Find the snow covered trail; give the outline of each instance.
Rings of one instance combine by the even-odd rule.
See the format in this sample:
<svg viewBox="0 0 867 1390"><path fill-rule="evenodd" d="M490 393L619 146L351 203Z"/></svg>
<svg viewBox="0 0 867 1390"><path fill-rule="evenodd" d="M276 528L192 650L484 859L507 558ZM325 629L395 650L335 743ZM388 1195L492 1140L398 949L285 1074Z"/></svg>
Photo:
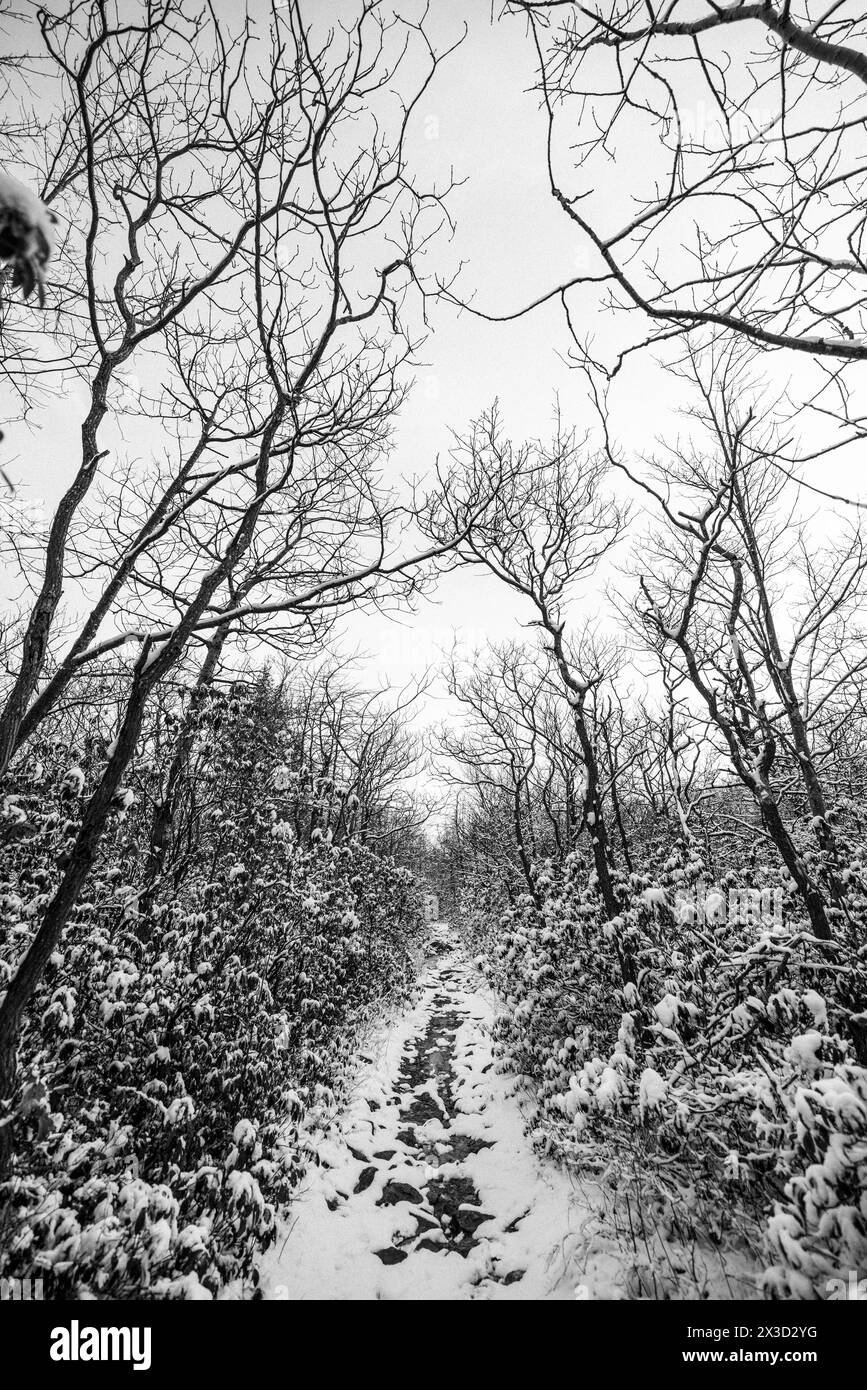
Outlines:
<svg viewBox="0 0 867 1390"><path fill-rule="evenodd" d="M319 1145L319 1163L288 1212L280 1238L260 1264L260 1288L265 1299L528 1299L576 1297L576 1253L594 1213L577 1195L566 1173L538 1157L524 1131L524 1120L513 1080L495 1071L490 1036L493 1008L478 979L443 926L437 929L447 948L422 974L420 1001L364 1055L355 1090L336 1127Z"/></svg>

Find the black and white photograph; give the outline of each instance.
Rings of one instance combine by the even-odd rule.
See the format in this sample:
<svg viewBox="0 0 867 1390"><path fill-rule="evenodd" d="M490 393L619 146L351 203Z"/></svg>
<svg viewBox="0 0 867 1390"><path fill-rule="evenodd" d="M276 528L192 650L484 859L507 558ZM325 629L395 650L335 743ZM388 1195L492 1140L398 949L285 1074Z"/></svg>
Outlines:
<svg viewBox="0 0 867 1390"><path fill-rule="evenodd" d="M26 1333L38 1375L207 1372L241 1337L270 1357L303 1334L296 1303L567 1303L549 1336L667 1376L725 1362L831 1374L831 1351L856 1347L853 1303L867 1300L867 14L853 0L0 0L0 1347ZM366 1322L363 1345L375 1368L397 1324ZM219 1315L212 1305L282 1304Z"/></svg>

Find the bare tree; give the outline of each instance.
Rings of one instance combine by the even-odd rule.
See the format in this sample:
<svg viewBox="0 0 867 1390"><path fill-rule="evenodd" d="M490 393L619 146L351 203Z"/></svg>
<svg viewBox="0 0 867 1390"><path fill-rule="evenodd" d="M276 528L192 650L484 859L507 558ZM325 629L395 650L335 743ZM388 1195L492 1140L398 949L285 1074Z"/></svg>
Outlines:
<svg viewBox="0 0 867 1390"><path fill-rule="evenodd" d="M44 197L68 229L56 273L66 273L49 308L55 335L69 342L65 371L87 375L90 403L83 424L79 467L51 522L40 584L26 625L19 668L0 719L0 767L7 767L43 669L64 582L71 529L106 457L100 434L110 413L123 413L121 370L135 356L169 377L155 418L193 419L199 427L181 432L175 467L155 485L137 476L125 489L150 496L151 504L107 571L101 592L66 658L60 682L90 649L118 594L156 543L199 509L226 501L226 484L255 483L259 441L268 433L268 452L284 464L284 487L293 480L297 454L343 440L353 431L378 432L399 395L393 374L400 357L370 335L381 317L397 331L397 299L412 273L412 256L434 227L423 223L427 204L403 174L403 139L417 96L377 112L383 76L394 60L377 5L365 5L341 44L318 40L298 5L284 7L258 43L248 22L236 43L213 16L204 24L177 7L143 4L138 24L126 22L102 2L42 19L43 60L57 86L56 142L44 173ZM346 248L385 231L383 221L391 209L404 240L387 265L361 273L347 265ZM392 124L367 156L364 123L381 121ZM9 154L38 171L32 142L17 140ZM419 30L412 30L426 49L430 75L438 62ZM410 343L404 331L392 343L405 352ZM275 416L274 390L286 394ZM264 57L266 78L254 68Z"/></svg>
<svg viewBox="0 0 867 1390"><path fill-rule="evenodd" d="M402 393L396 374L414 341L400 314L407 288L417 283L415 256L440 221L440 202L414 190L404 166L404 140L414 107L439 61L418 25L389 25L374 4L365 3L342 34L321 33L295 2L275 13L258 41L249 23L231 37L216 18L144 0L134 20L102 0L39 19L45 61L57 80L58 109L42 192L69 232L57 267L70 269L48 308L72 343L66 369L87 373L89 395L77 471L51 522L42 571L0 723L0 766L5 767L83 667L133 644L139 654L128 669L115 738L81 818L72 853L0 1007L0 1093L8 1099L14 1086L16 1037L27 1004L90 869L151 697L196 641L244 625L313 617L336 602L372 600L375 587L413 574L442 547L388 561L388 525L395 509L371 495L369 471ZM155 419L174 423L174 468L151 481L114 474L118 516L133 489L147 500L121 546L88 539L83 507L107 452L101 435L116 403L119 369L145 347L167 381ZM48 685L39 690L70 559L85 590L98 593ZM408 99L396 95L393 77L412 41L420 44L427 66ZM313 545L304 549L312 509L322 508ZM196 423L190 432L177 424L189 414Z"/></svg>
<svg viewBox="0 0 867 1390"><path fill-rule="evenodd" d="M439 736L440 748L449 760L442 773L451 784L471 788L475 796L500 801L509 831L508 839L518 860L526 891L536 897L534 868L539 850L539 780L544 788L555 776L542 726L551 722L550 697L545 694L545 671L537 669L528 654L512 644L490 648L486 654L477 653L467 669L463 669L453 655L446 674L449 694L467 713L459 728L444 727Z"/></svg>
<svg viewBox="0 0 867 1390"><path fill-rule="evenodd" d="M654 461L658 482L640 484L657 501L667 523L650 553L639 561L640 591L636 609L671 680L686 676L702 703L712 729L720 736L737 776L755 798L765 827L806 905L816 936L830 936L824 891L843 909L844 904L835 864L836 848L821 771L824 711L841 689L858 687L867 653L858 614L867 577L867 554L857 525L842 534L832 549L818 550L805 524L793 513L788 480L773 467L775 419L756 421L750 399L737 375L704 380L696 363L705 439L669 452L667 461ZM786 796L798 791L805 797L816 842L826 861L826 873L817 877L797 848L783 808Z"/></svg>
<svg viewBox="0 0 867 1390"><path fill-rule="evenodd" d="M583 285L601 286L609 306L638 315L637 329L625 350L697 329L731 331L764 348L788 348L824 361L833 380L847 363L867 359L863 199L865 178L860 137L867 100L867 36L861 11L850 5L752 3L746 0L690 7L624 0L601 11L563 0L516 0L510 8L526 17L538 64L539 87L548 122L547 166L552 195L581 238L587 257L577 273L546 292L537 302L569 296ZM628 178L611 180L612 161L629 170Z"/></svg>
<svg viewBox="0 0 867 1390"><path fill-rule="evenodd" d="M526 445L516 449L504 436L495 410L478 420L467 437L459 440L454 452L454 468L431 509L427 524L431 536L442 543L449 537L466 536L455 546L458 557L483 566L527 602L534 614L531 625L540 628L570 708L585 775L582 821L591 839L600 893L607 913L616 917L619 906L612 873L611 842L604 806L603 779L590 713L594 696L611 665L611 653L588 634L579 644L569 644L564 604L579 582L594 572L622 534L626 513L602 491L606 468L604 460L590 456L575 435L560 427L551 445ZM477 509L479 497L492 493L491 479L498 479L495 497L482 516L468 529L466 511Z"/></svg>

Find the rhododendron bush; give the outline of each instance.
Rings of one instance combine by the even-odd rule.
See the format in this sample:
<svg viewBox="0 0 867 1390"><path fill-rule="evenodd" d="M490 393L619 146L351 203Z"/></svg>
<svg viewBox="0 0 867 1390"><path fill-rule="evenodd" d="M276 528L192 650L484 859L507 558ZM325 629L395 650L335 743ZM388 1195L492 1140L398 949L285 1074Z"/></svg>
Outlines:
<svg viewBox="0 0 867 1390"><path fill-rule="evenodd" d="M533 1079L538 1143L580 1171L602 1174L624 1229L631 1214L636 1250L648 1241L715 1249L722 1265L745 1255L753 1267L756 1287L772 1298L825 1298L834 1281L867 1260L867 1071L863 1064L864 1013L853 1006L867 983L867 948L855 923L832 943L818 942L796 910L777 921L751 910L721 910L719 903L751 903L732 869L721 893L702 893L707 868L695 848L683 847L620 884L623 909L617 920L607 920L579 855L535 868L533 890L475 932L480 962L504 1001L497 1032L502 1066ZM632 1291L642 1296L694 1296L708 1290L685 1266L668 1268L660 1246L649 1283ZM780 878L771 865L763 865L755 877ZM746 1283L734 1295L750 1295Z"/></svg>
<svg viewBox="0 0 867 1390"><path fill-rule="evenodd" d="M265 679L202 699L191 713L171 700L155 715L82 900L49 964L20 1047L21 1083L9 1122L15 1132L15 1168L5 1187L2 1274L43 1277L51 1296L206 1297L250 1293L253 1257L275 1238L275 1207L289 1198L308 1160L309 1132L329 1114L354 1035L378 1001L405 988L412 976L411 944L421 918L412 875L347 831L347 803L360 798L306 761L310 749L290 701ZM4 979L8 977L63 860L87 786L104 754L105 732L94 722L78 730L74 745L59 737L43 741L22 764L4 810L9 843L0 886ZM177 786L170 848L154 873L152 837L155 808L164 804L166 753L182 735L189 740Z"/></svg>

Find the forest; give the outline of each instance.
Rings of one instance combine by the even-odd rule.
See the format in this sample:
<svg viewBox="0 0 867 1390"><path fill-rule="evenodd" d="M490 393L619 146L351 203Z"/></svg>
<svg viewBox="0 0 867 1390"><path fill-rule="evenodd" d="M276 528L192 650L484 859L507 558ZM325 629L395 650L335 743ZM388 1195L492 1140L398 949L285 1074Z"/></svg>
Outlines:
<svg viewBox="0 0 867 1390"><path fill-rule="evenodd" d="M408 0L52 0L40 8L0 4L0 547L0 1281L36 1281L52 1300L245 1300L286 1297L392 1297L834 1301L867 1293L867 541L859 466L867 425L867 233L863 131L867 107L867 23L858 4L742 0L510 0L499 8ZM516 201L490 222L484 149ZM438 611L452 633L429 661L424 635ZM448 124L449 101L475 113L472 131ZM461 383L424 399L426 380Z"/></svg>

